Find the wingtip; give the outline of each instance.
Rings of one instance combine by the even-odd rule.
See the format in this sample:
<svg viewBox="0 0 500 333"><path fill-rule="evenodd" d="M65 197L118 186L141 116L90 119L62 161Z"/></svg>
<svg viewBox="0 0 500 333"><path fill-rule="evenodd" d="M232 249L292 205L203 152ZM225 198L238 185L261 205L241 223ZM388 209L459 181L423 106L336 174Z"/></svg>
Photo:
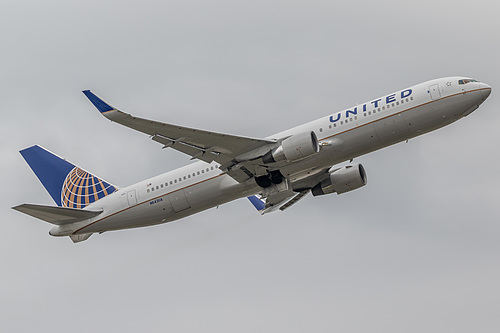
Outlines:
<svg viewBox="0 0 500 333"><path fill-rule="evenodd" d="M247 197L249 200L258 211L261 212L265 209L265 202L263 201L255 195Z"/></svg>
<svg viewBox="0 0 500 333"><path fill-rule="evenodd" d="M82 92L99 111L101 113L111 111L116 109L114 108L102 100L89 90L83 90Z"/></svg>

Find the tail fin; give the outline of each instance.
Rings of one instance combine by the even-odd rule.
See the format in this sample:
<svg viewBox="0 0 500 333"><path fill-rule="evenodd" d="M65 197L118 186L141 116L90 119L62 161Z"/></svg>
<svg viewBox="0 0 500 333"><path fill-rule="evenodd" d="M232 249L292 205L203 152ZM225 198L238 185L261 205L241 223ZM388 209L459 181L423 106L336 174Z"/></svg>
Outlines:
<svg viewBox="0 0 500 333"><path fill-rule="evenodd" d="M19 151L49 193L58 206L64 207L81 209L94 202L116 191L116 187L65 160L60 157L37 145Z"/></svg>

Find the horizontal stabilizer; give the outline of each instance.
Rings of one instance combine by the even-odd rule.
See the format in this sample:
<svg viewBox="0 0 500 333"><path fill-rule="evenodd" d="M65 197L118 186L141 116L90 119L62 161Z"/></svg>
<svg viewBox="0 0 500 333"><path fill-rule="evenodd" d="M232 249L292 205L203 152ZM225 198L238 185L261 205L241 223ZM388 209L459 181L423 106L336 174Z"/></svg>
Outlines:
<svg viewBox="0 0 500 333"><path fill-rule="evenodd" d="M13 209L55 225L63 225L81 221L89 219L94 217L102 213L102 211L93 211L69 208L31 204L24 204L11 208Z"/></svg>

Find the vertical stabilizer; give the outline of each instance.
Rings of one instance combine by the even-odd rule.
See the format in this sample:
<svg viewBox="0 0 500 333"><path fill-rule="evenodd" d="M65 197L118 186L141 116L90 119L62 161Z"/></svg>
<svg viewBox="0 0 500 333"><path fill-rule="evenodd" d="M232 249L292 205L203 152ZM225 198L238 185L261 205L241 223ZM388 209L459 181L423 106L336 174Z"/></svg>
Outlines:
<svg viewBox="0 0 500 333"><path fill-rule="evenodd" d="M94 202L116 191L116 187L65 160L60 157L37 145L19 151L58 206L64 207L81 209Z"/></svg>

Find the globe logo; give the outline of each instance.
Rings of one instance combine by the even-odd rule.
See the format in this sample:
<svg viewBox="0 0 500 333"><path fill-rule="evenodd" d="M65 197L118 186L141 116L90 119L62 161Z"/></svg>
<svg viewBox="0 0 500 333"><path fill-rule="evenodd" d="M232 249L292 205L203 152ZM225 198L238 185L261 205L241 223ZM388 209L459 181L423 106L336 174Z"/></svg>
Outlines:
<svg viewBox="0 0 500 333"><path fill-rule="evenodd" d="M62 206L64 207L81 209L94 202L116 191L116 188L112 185L85 171L75 166L68 174L63 184L61 195Z"/></svg>

